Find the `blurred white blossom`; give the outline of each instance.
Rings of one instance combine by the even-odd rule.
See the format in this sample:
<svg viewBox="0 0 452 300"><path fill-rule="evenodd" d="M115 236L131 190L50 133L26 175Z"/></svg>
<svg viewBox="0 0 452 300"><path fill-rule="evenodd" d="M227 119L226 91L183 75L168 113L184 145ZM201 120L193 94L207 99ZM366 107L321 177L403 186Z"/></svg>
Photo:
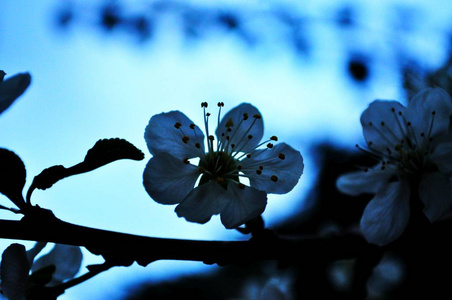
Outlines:
<svg viewBox="0 0 452 300"><path fill-rule="evenodd" d="M363 234L369 242L379 245L385 245L397 239L404 231L408 223L410 215L410 197L413 192L418 193L419 197L423 204L423 212L431 222L436 221L448 211L452 204L451 184L452 164L452 142L447 134L452 114L452 101L448 93L439 88L427 88L416 94L406 107L395 101L377 100L370 104L361 117L361 123L363 127L363 134L367 144L367 148L358 147L380 161L377 166L341 176L336 183L339 190L350 195L357 195L363 193L371 193L376 194L365 209L360 223Z"/></svg>

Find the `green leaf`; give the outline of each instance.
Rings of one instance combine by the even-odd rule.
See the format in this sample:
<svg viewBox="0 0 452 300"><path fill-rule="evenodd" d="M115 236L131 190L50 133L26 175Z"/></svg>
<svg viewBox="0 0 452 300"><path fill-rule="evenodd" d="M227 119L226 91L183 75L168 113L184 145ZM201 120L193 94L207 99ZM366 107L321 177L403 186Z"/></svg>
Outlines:
<svg viewBox="0 0 452 300"><path fill-rule="evenodd" d="M16 206L23 209L25 205L25 201L23 200L22 191L24 187L26 179L26 171L25 166L21 159L13 152L6 149L0 148L0 192L11 200Z"/></svg>

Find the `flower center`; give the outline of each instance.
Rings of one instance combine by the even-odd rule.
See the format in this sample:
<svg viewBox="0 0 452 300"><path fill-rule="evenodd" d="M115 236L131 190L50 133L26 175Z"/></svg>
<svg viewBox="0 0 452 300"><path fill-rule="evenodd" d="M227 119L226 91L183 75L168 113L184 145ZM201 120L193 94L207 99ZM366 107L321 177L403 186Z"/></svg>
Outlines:
<svg viewBox="0 0 452 300"><path fill-rule="evenodd" d="M402 111L396 111L393 106L390 112L395 120L395 123L399 133L394 129L388 126L382 120L378 125L370 121L367 125L373 128L380 140L385 141L389 146L384 150L372 141L367 142L368 150L356 145L358 148L375 158L381 160L381 167L383 171L389 165L395 165L403 173L411 175L418 174L426 168L431 168L432 166L428 159L434 148L432 135L432 131L435 119L436 112L432 110L430 120L424 120L428 123L427 131L417 132L413 126L411 121L406 118Z"/></svg>

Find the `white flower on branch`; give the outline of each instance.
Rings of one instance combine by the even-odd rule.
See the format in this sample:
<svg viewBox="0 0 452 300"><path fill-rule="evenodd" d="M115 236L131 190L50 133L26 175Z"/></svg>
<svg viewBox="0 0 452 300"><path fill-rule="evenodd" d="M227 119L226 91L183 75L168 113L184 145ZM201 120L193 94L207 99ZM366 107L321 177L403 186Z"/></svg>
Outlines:
<svg viewBox="0 0 452 300"><path fill-rule="evenodd" d="M205 129L207 137L206 146L204 142L204 133L187 117L179 111L158 114L152 117L145 131L145 139L150 152L153 156L147 165L143 175L144 185L148 193L156 202L164 204L177 204L176 213L190 222L205 223L215 214L220 214L223 225L230 230L260 215L265 209L267 202L267 193L285 194L291 191L298 181L303 171L303 159L300 153L285 143L272 144L277 141L276 135L261 143L263 132L263 122L261 114L254 106L244 103L231 110L220 121L221 109L224 103L219 102L218 126L215 133L216 137L210 135L208 126L210 113L206 112L207 103L203 102L202 106L204 110ZM250 186L244 185L240 178L248 178ZM198 165L192 164L192 158L199 158ZM199 179L199 185L194 186Z"/></svg>
<svg viewBox="0 0 452 300"><path fill-rule="evenodd" d="M432 222L436 221L448 211L452 204L452 187L451 183L452 165L452 143L448 134L450 119L452 115L452 102L450 96L443 90L439 88L432 89L428 88L416 94L406 107L395 101L377 100L370 104L361 117L361 123L363 127L363 134L367 144L367 148L357 147L379 160L379 164L374 167L343 175L337 180L337 186L340 191L350 195L357 195L363 193L371 193L376 194L365 209L360 223L362 232L369 242L379 245L385 245L395 240L404 232L410 217L410 199L419 198L422 203L425 216Z"/></svg>
<svg viewBox="0 0 452 300"><path fill-rule="evenodd" d="M27 73L23 73L17 74L11 77L4 81L4 77L6 74L4 71L0 70L0 114L8 108L26 89L29 85L31 80L31 76Z"/></svg>

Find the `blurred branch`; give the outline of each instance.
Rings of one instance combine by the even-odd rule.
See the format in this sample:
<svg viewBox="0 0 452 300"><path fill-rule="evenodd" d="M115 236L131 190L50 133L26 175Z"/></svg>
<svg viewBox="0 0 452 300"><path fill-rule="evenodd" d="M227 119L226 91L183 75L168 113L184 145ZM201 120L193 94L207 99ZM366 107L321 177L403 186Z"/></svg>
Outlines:
<svg viewBox="0 0 452 300"><path fill-rule="evenodd" d="M378 248L367 243L362 237L355 234L350 234L320 238L316 237L308 238L282 238L271 235L252 238L248 241L201 241L178 239L169 239L140 236L96 229L75 225L62 221L55 217L51 211L34 206L34 211L19 221L0 220L0 238L51 242L85 247L93 253L102 255L111 265L122 266L131 265L134 261L143 266L155 261L165 259L199 261L210 264L224 265L228 264L261 260L273 260L295 262L311 261L314 259L324 261L349 258L364 255L368 252L373 252Z"/></svg>

